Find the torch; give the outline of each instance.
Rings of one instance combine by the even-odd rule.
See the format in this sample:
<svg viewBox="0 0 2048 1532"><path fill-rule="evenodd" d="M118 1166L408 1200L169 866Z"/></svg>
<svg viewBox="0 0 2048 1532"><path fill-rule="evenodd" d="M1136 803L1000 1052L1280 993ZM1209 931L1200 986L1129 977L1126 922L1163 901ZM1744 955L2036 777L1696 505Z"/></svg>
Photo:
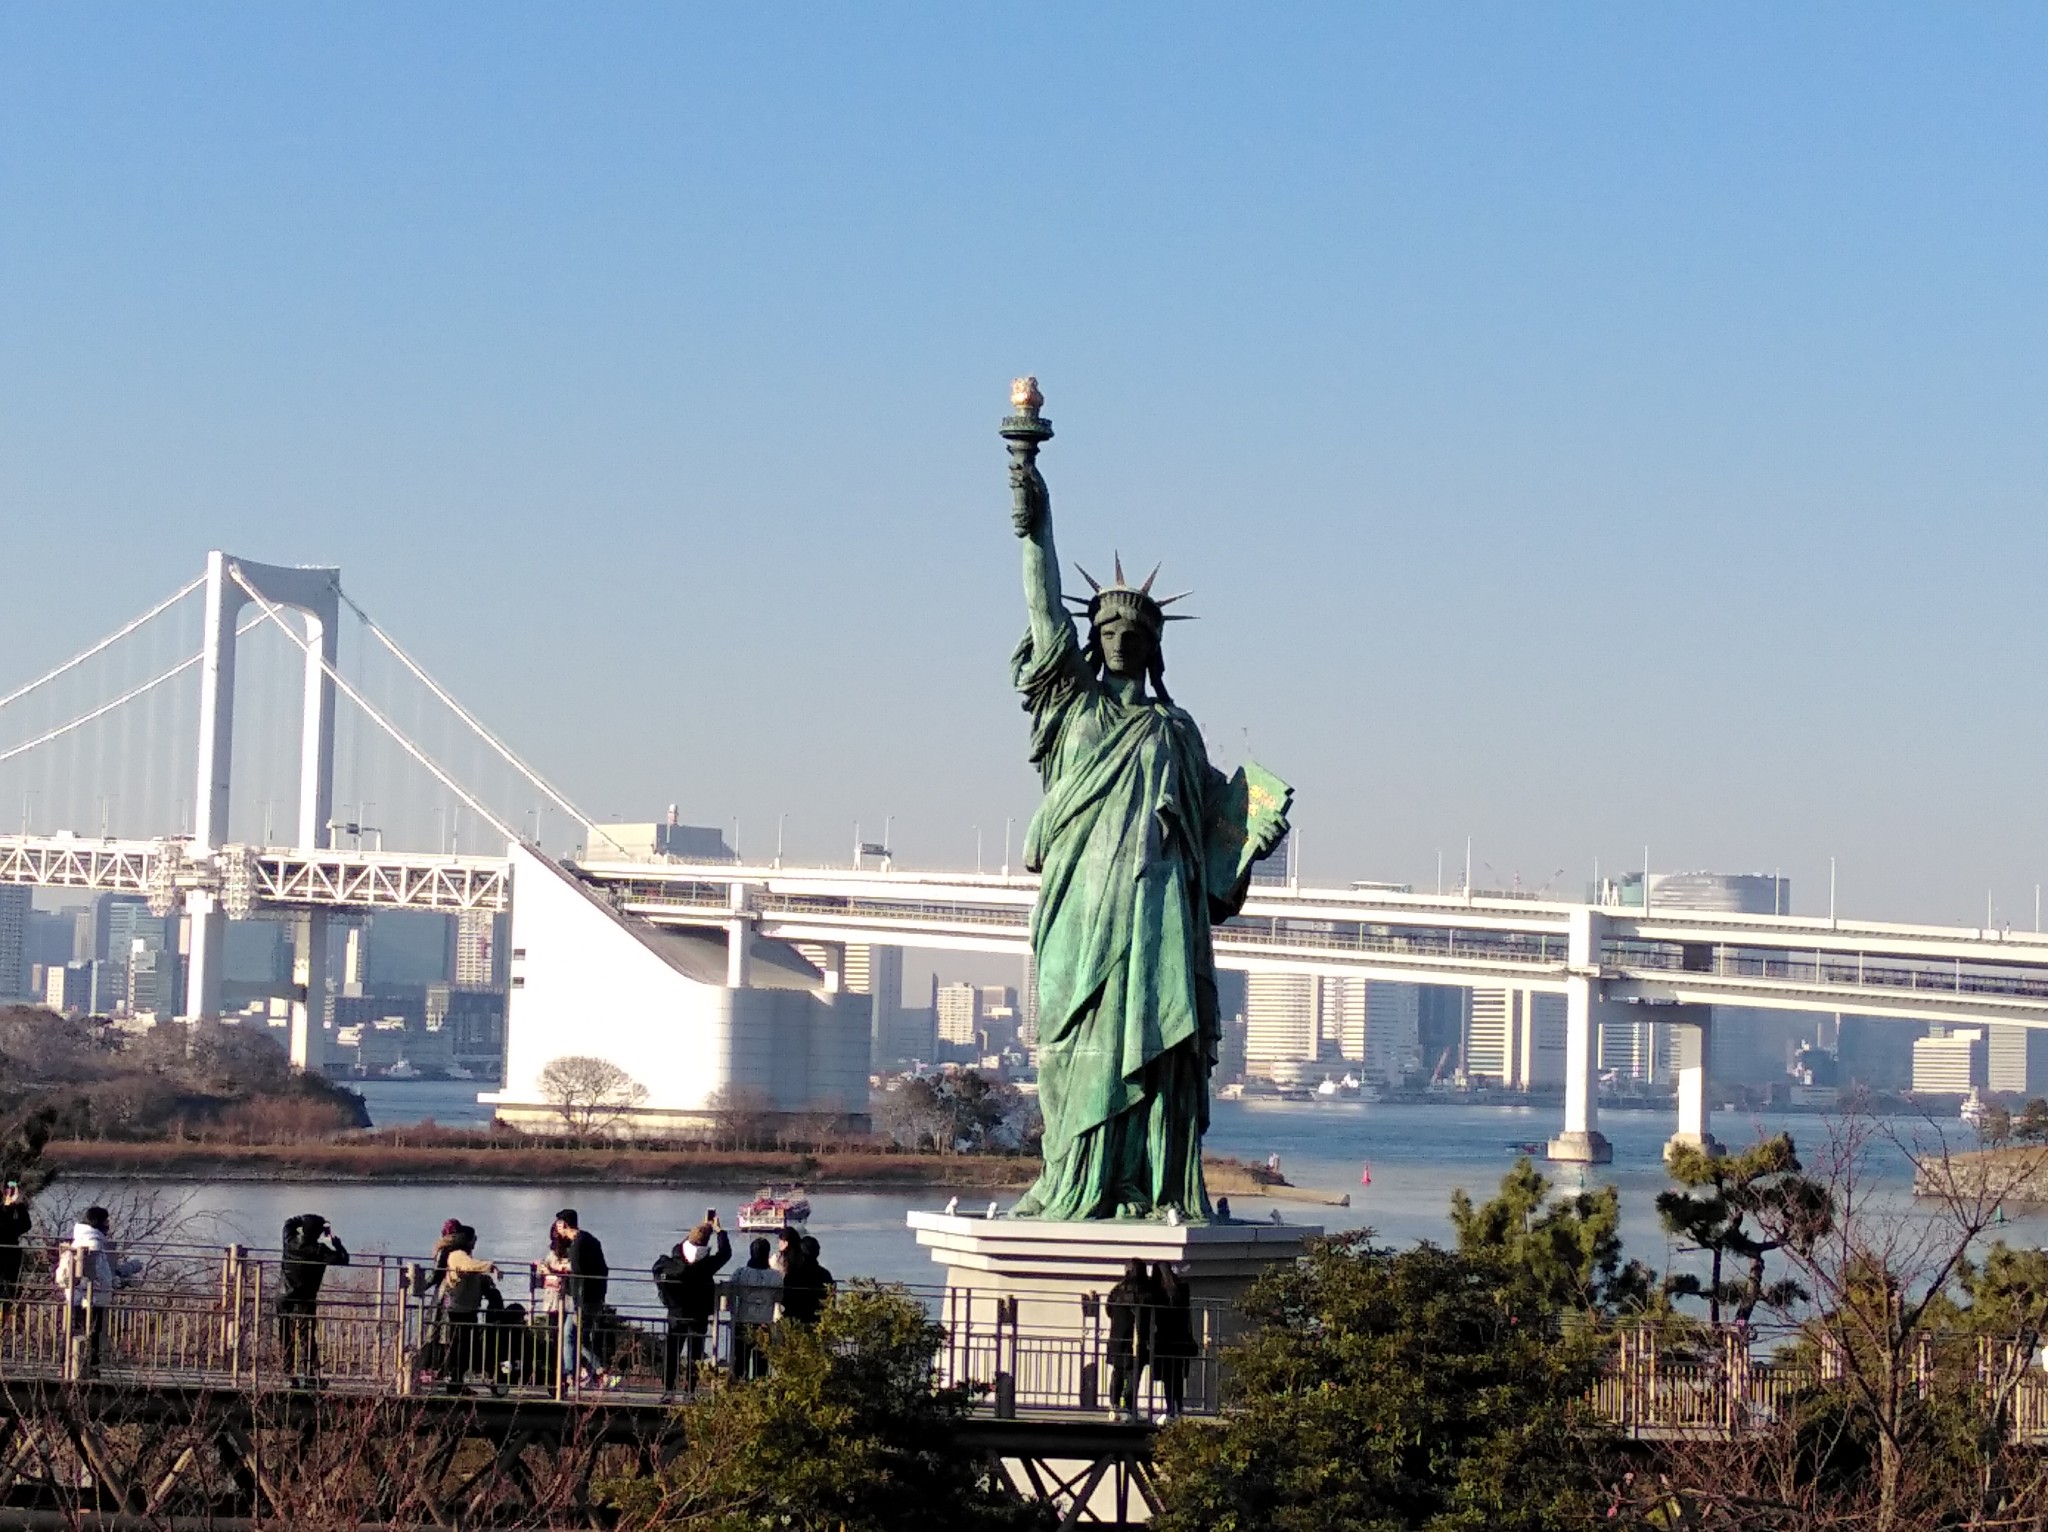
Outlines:
<svg viewBox="0 0 2048 1532"><path fill-rule="evenodd" d="M1014 413L1003 420L998 432L1006 441L1012 460L1013 514L1020 536L1027 535L1037 518L1029 500L1036 459L1041 445L1053 436L1052 424L1038 413L1044 401L1035 378L1027 376L1013 380L1011 398Z"/></svg>

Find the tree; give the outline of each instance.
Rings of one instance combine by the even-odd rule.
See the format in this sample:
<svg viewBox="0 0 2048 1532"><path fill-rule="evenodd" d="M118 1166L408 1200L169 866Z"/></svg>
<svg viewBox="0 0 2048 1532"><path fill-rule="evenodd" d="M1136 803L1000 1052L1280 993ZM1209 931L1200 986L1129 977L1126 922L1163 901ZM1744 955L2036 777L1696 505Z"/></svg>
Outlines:
<svg viewBox="0 0 2048 1532"><path fill-rule="evenodd" d="M2007 1146L2013 1139L2015 1124L2011 1112L2002 1103L1988 1103L1977 1128L1980 1140L1990 1147L1998 1148Z"/></svg>
<svg viewBox="0 0 2048 1532"><path fill-rule="evenodd" d="M758 1087L746 1085L729 1085L714 1090L707 1105L714 1118L712 1140L714 1146L735 1150L757 1150L772 1146L776 1116L769 1094Z"/></svg>
<svg viewBox="0 0 2048 1532"><path fill-rule="evenodd" d="M931 1365L945 1334L907 1293L856 1282L829 1303L815 1328L785 1326L768 1340L769 1377L718 1390L680 1411L688 1447L663 1466L599 1483L627 1532L678 1527L710 1532L897 1532L904 1528L944 1526L948 1532L1003 1532L1032 1525L1032 1511L1007 1492L992 1462L957 1450L952 1431L970 1405L965 1390L934 1388Z"/></svg>
<svg viewBox="0 0 2048 1532"><path fill-rule="evenodd" d="M2048 1144L2048 1100L2037 1097L2029 1100L2024 1104L2020 1116L2014 1124L2012 1136L2019 1143L2035 1145Z"/></svg>
<svg viewBox="0 0 2048 1532"><path fill-rule="evenodd" d="M585 1135L613 1125L646 1098L648 1092L623 1069L605 1058L574 1055L554 1058L541 1071L538 1083L541 1098L556 1110L571 1133Z"/></svg>
<svg viewBox="0 0 2048 1532"><path fill-rule="evenodd" d="M1602 1314L1642 1307L1649 1293L1650 1273L1638 1262L1622 1260L1619 1196L1612 1186L1550 1199L1551 1183L1523 1156L1503 1178L1496 1198L1476 1207L1462 1188L1453 1193L1451 1215L1461 1253L1498 1258L1522 1273L1549 1302L1559 1308Z"/></svg>
<svg viewBox="0 0 2048 1532"><path fill-rule="evenodd" d="M1326 1532L1423 1528L1522 1532L1591 1526L1597 1519L1612 1441L1582 1403L1606 1350L1593 1326L1556 1324L1560 1310L1534 1268L1519 1261L1509 1240L1451 1252L1426 1243L1400 1252L1371 1245L1369 1231L1315 1242L1302 1263L1272 1269L1256 1283L1243 1304L1253 1332L1228 1354L1232 1406L1217 1423L1180 1422L1163 1432L1155 1452L1164 1510L1152 1523L1158 1532Z"/></svg>
<svg viewBox="0 0 2048 1532"><path fill-rule="evenodd" d="M1715 1157L1694 1146L1681 1145L1670 1154L1667 1169L1680 1188L1658 1194L1655 1204L1666 1232L1710 1254L1710 1275L1704 1280L1695 1272L1680 1272L1665 1278L1666 1295L1704 1299L1710 1323L1720 1324L1724 1305L1733 1305L1737 1321L1748 1323L1759 1305L1783 1309L1809 1295L1792 1277L1766 1283L1766 1258L1794 1243L1806 1250L1828 1230L1834 1212L1827 1186L1804 1174L1790 1134L1778 1134L1736 1155ZM1778 1233L1768 1237L1751 1220L1765 1219ZM1726 1262L1742 1264L1743 1276L1726 1277Z"/></svg>

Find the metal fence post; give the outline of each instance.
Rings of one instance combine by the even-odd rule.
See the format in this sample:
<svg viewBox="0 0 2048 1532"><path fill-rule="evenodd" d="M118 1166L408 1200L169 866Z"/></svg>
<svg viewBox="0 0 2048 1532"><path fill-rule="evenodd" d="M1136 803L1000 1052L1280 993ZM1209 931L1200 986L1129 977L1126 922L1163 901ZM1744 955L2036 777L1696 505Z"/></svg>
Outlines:
<svg viewBox="0 0 2048 1532"><path fill-rule="evenodd" d="M1016 1412L1016 1375L1018 1344L1018 1300L1014 1295L997 1298L995 1316L995 1415L1001 1419L1014 1419Z"/></svg>
<svg viewBox="0 0 2048 1532"><path fill-rule="evenodd" d="M1099 1358L1101 1353L1101 1337L1099 1331L1101 1304L1099 1295L1091 1292L1082 1296L1084 1353L1080 1369L1080 1409L1094 1411L1100 1408Z"/></svg>

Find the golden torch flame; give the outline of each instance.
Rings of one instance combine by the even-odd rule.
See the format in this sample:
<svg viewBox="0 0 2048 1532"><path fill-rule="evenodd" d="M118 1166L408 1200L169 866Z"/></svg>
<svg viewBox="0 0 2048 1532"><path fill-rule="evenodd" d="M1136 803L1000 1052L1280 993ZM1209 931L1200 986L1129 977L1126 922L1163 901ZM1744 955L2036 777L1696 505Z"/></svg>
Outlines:
<svg viewBox="0 0 2048 1532"><path fill-rule="evenodd" d="M1035 377L1026 376L1014 379L1010 396L1013 407L1021 413L1035 413L1044 402Z"/></svg>

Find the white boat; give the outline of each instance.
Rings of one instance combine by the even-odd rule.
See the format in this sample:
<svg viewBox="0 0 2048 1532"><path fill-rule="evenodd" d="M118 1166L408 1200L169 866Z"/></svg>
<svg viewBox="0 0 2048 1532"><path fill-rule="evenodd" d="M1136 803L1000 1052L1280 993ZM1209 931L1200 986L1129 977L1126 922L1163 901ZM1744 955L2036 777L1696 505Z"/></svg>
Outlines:
<svg viewBox="0 0 2048 1532"><path fill-rule="evenodd" d="M1314 1094L1318 1100L1328 1100L1335 1099L1341 1093L1342 1087L1337 1082L1327 1077L1315 1088Z"/></svg>
<svg viewBox="0 0 2048 1532"><path fill-rule="evenodd" d="M419 1079L419 1071L405 1059L400 1058L385 1071L386 1079L403 1080Z"/></svg>

